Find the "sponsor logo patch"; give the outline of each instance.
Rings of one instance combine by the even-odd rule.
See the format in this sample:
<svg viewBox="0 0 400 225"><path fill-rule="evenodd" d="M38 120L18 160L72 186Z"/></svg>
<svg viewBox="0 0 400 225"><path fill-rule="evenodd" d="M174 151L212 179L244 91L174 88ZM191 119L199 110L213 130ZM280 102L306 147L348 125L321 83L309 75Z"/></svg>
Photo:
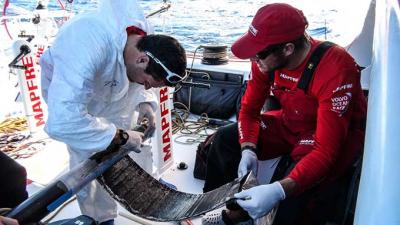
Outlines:
<svg viewBox="0 0 400 225"><path fill-rule="evenodd" d="M304 140L300 140L299 143L301 145L313 145L315 141L311 139L312 140L308 140L306 139Z"/></svg>
<svg viewBox="0 0 400 225"><path fill-rule="evenodd" d="M258 30L252 25L249 26L249 31L253 36L257 36Z"/></svg>
<svg viewBox="0 0 400 225"><path fill-rule="evenodd" d="M352 94L349 92L347 92L340 96L336 96L331 98L332 106L331 110L339 114L339 116L342 116L347 110L351 100Z"/></svg>
<svg viewBox="0 0 400 225"><path fill-rule="evenodd" d="M337 89L333 90L333 93L337 93L336 92L348 89L351 89L353 86L353 84L345 84L341 86L336 88Z"/></svg>
<svg viewBox="0 0 400 225"><path fill-rule="evenodd" d="M282 73L281 72L280 77L283 79L289 80L293 82L296 82L300 79L292 77Z"/></svg>
<svg viewBox="0 0 400 225"><path fill-rule="evenodd" d="M171 119L170 115L170 111L168 103L168 89L169 88L165 87L160 89L159 94L160 101L159 105L161 121L162 138L163 158L163 162L167 162L172 157L172 153L171 144L172 135L170 127Z"/></svg>
<svg viewBox="0 0 400 225"><path fill-rule="evenodd" d="M111 80L113 81L106 81L104 85L106 87L114 87L118 85L120 83L116 80Z"/></svg>

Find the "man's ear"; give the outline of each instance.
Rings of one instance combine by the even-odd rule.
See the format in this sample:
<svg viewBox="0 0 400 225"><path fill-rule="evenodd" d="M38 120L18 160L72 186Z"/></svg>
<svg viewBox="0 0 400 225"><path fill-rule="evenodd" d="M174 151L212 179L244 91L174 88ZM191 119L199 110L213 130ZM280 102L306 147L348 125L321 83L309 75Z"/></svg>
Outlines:
<svg viewBox="0 0 400 225"><path fill-rule="evenodd" d="M293 43L287 43L284 47L283 51L285 55L285 56L289 56L293 54L295 49L295 47Z"/></svg>
<svg viewBox="0 0 400 225"><path fill-rule="evenodd" d="M136 57L136 62L137 66L143 69L146 69L150 59L149 58L144 52L139 52L137 59Z"/></svg>

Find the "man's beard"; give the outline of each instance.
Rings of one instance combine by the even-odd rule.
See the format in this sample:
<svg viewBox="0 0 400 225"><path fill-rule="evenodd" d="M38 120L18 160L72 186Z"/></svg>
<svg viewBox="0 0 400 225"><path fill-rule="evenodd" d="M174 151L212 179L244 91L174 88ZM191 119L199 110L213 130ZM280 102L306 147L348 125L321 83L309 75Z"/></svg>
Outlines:
<svg viewBox="0 0 400 225"><path fill-rule="evenodd" d="M138 74L138 70L140 69L134 67L136 66L128 64L127 64L126 67L126 73L129 81L132 82L137 82L136 78L135 80L136 74Z"/></svg>
<svg viewBox="0 0 400 225"><path fill-rule="evenodd" d="M276 60L275 59L276 64L277 65L275 65L268 70L267 73L284 68L288 65L288 57L284 56L283 52L279 52L275 54Z"/></svg>

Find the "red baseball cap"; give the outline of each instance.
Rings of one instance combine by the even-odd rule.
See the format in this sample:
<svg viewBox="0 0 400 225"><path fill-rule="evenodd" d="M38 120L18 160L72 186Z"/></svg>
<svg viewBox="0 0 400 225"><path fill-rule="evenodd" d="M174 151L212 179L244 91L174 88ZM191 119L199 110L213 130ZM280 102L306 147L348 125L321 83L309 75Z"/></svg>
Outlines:
<svg viewBox="0 0 400 225"><path fill-rule="evenodd" d="M252 57L262 50L271 45L292 41L303 35L308 24L308 23L302 11L288 4L280 3L275 3L266 5L259 9L253 19L248 31L232 45L231 50L234 55L239 58L244 59Z"/></svg>

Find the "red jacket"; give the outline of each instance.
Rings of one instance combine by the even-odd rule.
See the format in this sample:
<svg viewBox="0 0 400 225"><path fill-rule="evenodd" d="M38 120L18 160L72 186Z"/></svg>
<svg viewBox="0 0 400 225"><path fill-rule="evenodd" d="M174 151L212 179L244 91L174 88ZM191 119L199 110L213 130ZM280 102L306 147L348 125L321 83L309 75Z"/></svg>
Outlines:
<svg viewBox="0 0 400 225"><path fill-rule="evenodd" d="M358 128L366 116L366 100L363 94L360 83L360 73L354 59L342 48L335 45L325 53L316 69L306 94L315 98L315 111L313 115L315 116L315 123L310 123L305 121L304 125L311 126L315 132L315 143L312 150L300 159L293 170L289 175L297 184L300 189L307 189L328 175L334 167L338 158L341 157L341 151L348 135L348 131L353 128ZM270 93L270 83L267 74L263 74L258 68L254 61L252 64L251 78L248 84L247 89L243 97L241 110L239 114L239 143L248 142L257 143L260 129L260 111L264 103L266 98ZM310 52L302 64L293 70L282 69L275 71L275 88L282 89L296 90L298 82L309 58L312 52L320 42L312 39L311 41L312 47ZM291 102L279 99L282 106L283 114L285 114L285 105ZM290 123L287 123L287 129L291 130ZM286 117L290 117L290 112L286 112ZM298 130L292 130L295 134L299 132ZM303 107L304 111L311 111Z"/></svg>

